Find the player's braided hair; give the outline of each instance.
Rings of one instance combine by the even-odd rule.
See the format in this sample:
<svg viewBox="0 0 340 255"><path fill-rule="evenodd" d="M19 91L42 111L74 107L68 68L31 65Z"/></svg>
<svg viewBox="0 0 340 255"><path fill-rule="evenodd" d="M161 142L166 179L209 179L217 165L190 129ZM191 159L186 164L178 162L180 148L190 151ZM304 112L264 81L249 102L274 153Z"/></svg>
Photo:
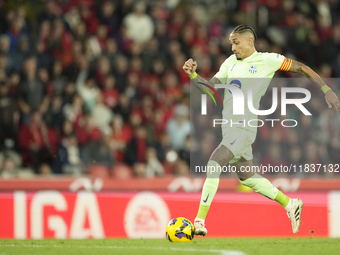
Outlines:
<svg viewBox="0 0 340 255"><path fill-rule="evenodd" d="M257 36L253 28L247 25L242 24L242 25L237 26L232 32L232 33L236 33L251 32L253 34L254 38L254 43L256 43L258 38L257 37Z"/></svg>

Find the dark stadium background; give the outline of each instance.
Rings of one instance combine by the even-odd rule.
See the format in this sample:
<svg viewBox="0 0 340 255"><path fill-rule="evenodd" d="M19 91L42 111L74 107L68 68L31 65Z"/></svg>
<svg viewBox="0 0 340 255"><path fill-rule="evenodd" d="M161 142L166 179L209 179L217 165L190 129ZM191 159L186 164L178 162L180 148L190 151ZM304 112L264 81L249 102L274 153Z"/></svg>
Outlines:
<svg viewBox="0 0 340 255"><path fill-rule="evenodd" d="M232 54L228 36L236 25L244 23L254 27L259 39L255 49L261 52L276 52L306 64L328 81L328 85L339 97L340 55L340 2L336 0L323 1L261 0L254 1L218 0L183 1L175 0L134 1L130 0L113 1L75 0L0 0L0 184L2 193L16 190L33 191L52 189L62 192L81 189L97 191L132 192L148 190L163 191L200 191L202 181L189 179L190 147L190 95L189 90L190 80L181 68L188 57L198 61L198 73L203 77L212 78L226 58ZM255 164L319 164L340 163L340 117L324 102L324 94L310 82L306 81L303 86L312 92L312 99L306 106L314 116L308 118L295 109L289 113L300 122L296 129L271 128L267 126L260 128L253 148ZM314 179L314 183L303 179L296 181L288 178L295 176L271 174L271 178L284 177L289 179L279 187L286 191L319 192L340 189L340 183L335 180ZM221 182L222 191L236 192L239 187L236 179ZM209 155L219 142L207 137L204 148ZM279 71L275 77L296 78L301 76ZM198 199L188 215L193 218L198 205ZM315 177L334 177L335 173L315 174ZM267 100L260 106L268 110ZM46 237L55 237L49 229ZM0 237L14 237L4 232ZM284 233L288 235L290 228L289 224ZM199 193L193 193L193 197L199 199ZM179 179L179 184L169 185ZM328 235L326 230L321 235Z"/></svg>

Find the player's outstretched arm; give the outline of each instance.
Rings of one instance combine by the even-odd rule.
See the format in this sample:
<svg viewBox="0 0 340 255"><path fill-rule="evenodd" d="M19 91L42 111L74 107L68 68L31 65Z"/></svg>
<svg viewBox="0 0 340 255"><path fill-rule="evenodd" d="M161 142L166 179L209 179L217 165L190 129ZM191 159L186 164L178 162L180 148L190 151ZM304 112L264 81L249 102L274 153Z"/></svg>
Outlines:
<svg viewBox="0 0 340 255"><path fill-rule="evenodd" d="M340 106L339 100L337 96L324 82L319 75L315 72L309 67L305 65L304 64L294 60L292 60L292 63L288 71L290 72L297 73L301 74L308 78L312 79L313 82L318 85L321 90L325 93L325 98L327 105L328 103L329 108L333 107L336 112L338 113Z"/></svg>
<svg viewBox="0 0 340 255"><path fill-rule="evenodd" d="M208 85L214 88L215 86L213 85L218 84L222 84L222 83L218 78L214 77L210 80L208 81L199 76L196 72L197 67L197 63L195 60L194 62L191 58L184 63L183 68L184 72L188 75L195 84L196 86L201 88L208 89L207 87L199 83L203 83ZM208 90L211 92L213 92L209 90L211 89Z"/></svg>

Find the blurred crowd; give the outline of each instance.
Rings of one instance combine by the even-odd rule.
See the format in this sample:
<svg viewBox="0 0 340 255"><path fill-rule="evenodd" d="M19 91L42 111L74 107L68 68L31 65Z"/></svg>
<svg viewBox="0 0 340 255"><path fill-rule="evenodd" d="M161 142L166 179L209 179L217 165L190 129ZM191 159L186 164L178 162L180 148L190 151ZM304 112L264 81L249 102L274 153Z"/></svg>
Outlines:
<svg viewBox="0 0 340 255"><path fill-rule="evenodd" d="M256 47L258 51L276 52L300 61L310 66L324 78L332 78L340 76L340 2L336 0L321 1L263 0L252 1L220 0L181 1L177 0L122 0L118 1L70 0L9 0L0 2L0 172L3 177L65 174L75 176L89 174L118 178L149 177L168 175L189 176L190 144L195 142L197 150L192 153L212 153L218 142L215 135L210 134L198 141L190 141L190 80L182 70L183 63L190 57L198 62L198 73L203 77L212 77L226 58L232 54L228 35L235 25L249 22L258 32L259 41ZM254 148L254 164L266 162L276 164L313 162L317 163L340 162L340 118L328 109L323 96L314 85L303 83L305 87L313 91L309 107L313 113L313 118L304 117L301 112L292 110L289 114L300 120L299 128L286 130L264 127L260 128ZM340 96L336 80L327 84ZM279 72L277 77L297 77L289 73Z"/></svg>

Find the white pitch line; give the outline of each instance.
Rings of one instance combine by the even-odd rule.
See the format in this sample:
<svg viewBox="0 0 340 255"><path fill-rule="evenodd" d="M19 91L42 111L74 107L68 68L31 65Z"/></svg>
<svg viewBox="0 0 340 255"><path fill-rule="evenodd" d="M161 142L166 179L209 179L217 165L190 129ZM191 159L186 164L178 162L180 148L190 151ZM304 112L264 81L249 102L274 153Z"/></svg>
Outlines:
<svg viewBox="0 0 340 255"><path fill-rule="evenodd" d="M166 248L160 247L136 247L114 246L76 246L78 248L95 249L99 248L104 249L136 249L157 250L162 250L183 251L204 252L214 253L218 253L221 255L245 255L247 254L241 251L232 250L214 249L206 249L184 248L180 248L170 247ZM53 246L43 245L22 245L10 244L6 244L4 245L0 245L1 248L1 246L10 247L17 247L24 246L22 247L42 248L46 248L50 247L59 248L71 248L75 247L75 246L51 245Z"/></svg>

